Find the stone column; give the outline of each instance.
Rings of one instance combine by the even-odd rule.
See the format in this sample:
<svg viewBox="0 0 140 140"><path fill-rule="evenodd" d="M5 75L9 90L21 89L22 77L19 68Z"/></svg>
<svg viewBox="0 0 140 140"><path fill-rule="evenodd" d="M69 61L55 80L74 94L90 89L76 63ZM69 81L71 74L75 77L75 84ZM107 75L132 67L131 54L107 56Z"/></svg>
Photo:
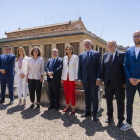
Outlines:
<svg viewBox="0 0 140 140"><path fill-rule="evenodd" d="M42 53L42 57L44 60L44 52L45 54L44 49L44 45L42 44L40 44L40 48Z"/></svg>
<svg viewBox="0 0 140 140"><path fill-rule="evenodd" d="M3 47L2 50L2 54L5 54L5 47Z"/></svg>
<svg viewBox="0 0 140 140"><path fill-rule="evenodd" d="M30 43L29 48L29 57L31 57L31 53L32 45Z"/></svg>
<svg viewBox="0 0 140 140"><path fill-rule="evenodd" d="M14 54L14 48L15 47L11 46L11 53Z"/></svg>
<svg viewBox="0 0 140 140"><path fill-rule="evenodd" d="M51 50L55 49L57 46L56 47L56 42L54 40L51 45ZM52 58L52 54L51 52L51 56Z"/></svg>
<svg viewBox="0 0 140 140"><path fill-rule="evenodd" d="M98 45L97 51L100 52L100 47Z"/></svg>
<svg viewBox="0 0 140 140"><path fill-rule="evenodd" d="M83 53L85 51L83 43L83 40L80 40L79 45L79 54Z"/></svg>

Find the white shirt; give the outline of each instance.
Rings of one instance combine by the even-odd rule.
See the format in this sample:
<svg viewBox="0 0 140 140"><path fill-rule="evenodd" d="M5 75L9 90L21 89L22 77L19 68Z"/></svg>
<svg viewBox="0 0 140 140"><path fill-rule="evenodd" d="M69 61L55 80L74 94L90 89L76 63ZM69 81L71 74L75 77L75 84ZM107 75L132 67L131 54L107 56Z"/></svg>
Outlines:
<svg viewBox="0 0 140 140"><path fill-rule="evenodd" d="M30 79L34 79L38 80L41 79L41 76L44 75L44 62L42 58L40 57L37 58L35 62L35 59L32 57L30 57L27 64L27 70L28 78Z"/></svg>
<svg viewBox="0 0 140 140"><path fill-rule="evenodd" d="M140 47L135 47L135 50L136 60L138 56L140 51Z"/></svg>
<svg viewBox="0 0 140 140"><path fill-rule="evenodd" d="M116 54L116 52L117 48L113 54L113 56L112 62L113 62ZM110 51L111 55L112 55L112 53Z"/></svg>

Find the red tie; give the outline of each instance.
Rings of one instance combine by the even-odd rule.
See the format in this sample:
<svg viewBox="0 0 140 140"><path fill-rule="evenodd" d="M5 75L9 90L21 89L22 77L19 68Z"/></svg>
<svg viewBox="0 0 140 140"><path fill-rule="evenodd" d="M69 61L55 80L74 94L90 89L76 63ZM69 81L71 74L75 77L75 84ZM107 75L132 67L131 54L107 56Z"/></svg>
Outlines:
<svg viewBox="0 0 140 140"><path fill-rule="evenodd" d="M112 66L113 54L111 54L110 59L110 68Z"/></svg>

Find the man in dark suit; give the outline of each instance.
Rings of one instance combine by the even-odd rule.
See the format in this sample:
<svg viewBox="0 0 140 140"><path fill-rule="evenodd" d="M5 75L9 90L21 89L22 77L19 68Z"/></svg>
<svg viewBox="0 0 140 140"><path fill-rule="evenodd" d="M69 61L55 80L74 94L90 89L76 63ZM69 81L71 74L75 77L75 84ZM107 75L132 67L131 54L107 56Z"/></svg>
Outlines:
<svg viewBox="0 0 140 140"><path fill-rule="evenodd" d="M5 47L5 54L1 55L0 58L0 68L1 84L1 98L0 103L4 103L5 101L5 97L6 83L7 85L9 90L9 94L10 102L9 104L13 104L14 96L14 90L13 86L14 82L14 75L15 75L14 71L15 55L14 55L10 53L11 51L11 46L7 45Z"/></svg>
<svg viewBox="0 0 140 140"><path fill-rule="evenodd" d="M48 88L49 91L50 105L48 109L51 109L55 107L55 110L58 110L59 109L60 93L60 88L61 82L60 84L62 71L63 65L63 59L59 57L58 56L58 51L57 49L53 49L52 52L52 56L54 57L48 60L46 65L45 66L45 70L47 74Z"/></svg>
<svg viewBox="0 0 140 140"><path fill-rule="evenodd" d="M91 99L93 102L93 120L96 121L98 120L98 115L97 117L98 109L98 91L100 82L101 74L101 67L100 56L99 52L92 50L91 47L92 42L88 39L87 39L82 43L84 44L85 52L79 55L79 60L78 77L78 81L79 85L83 85L81 84L83 83L85 94L85 99L86 111L85 113L81 115L81 117L85 117L91 115Z"/></svg>
<svg viewBox="0 0 140 140"><path fill-rule="evenodd" d="M135 46L131 47L126 51L124 63L124 67L127 78L126 79L126 94L127 102L126 100L127 106L126 104L127 117L126 124L123 126L121 128L122 131L126 131L133 128L132 123L132 119L133 107L134 97L137 89L140 95L140 31L135 31L133 35L133 39L135 43Z"/></svg>
<svg viewBox="0 0 140 140"><path fill-rule="evenodd" d="M118 122L117 126L120 127L123 125L124 115L124 108L125 90L125 82L126 84L125 76L126 78L125 73L123 65L125 54L125 53L116 49L117 47L117 45L115 41L109 41L108 44L108 48L109 52L108 52L103 55L102 70L102 84L105 88L105 95L107 103L107 113L108 117L106 121L104 122L109 123L114 120L113 115L113 99L114 93L117 101L118 115Z"/></svg>

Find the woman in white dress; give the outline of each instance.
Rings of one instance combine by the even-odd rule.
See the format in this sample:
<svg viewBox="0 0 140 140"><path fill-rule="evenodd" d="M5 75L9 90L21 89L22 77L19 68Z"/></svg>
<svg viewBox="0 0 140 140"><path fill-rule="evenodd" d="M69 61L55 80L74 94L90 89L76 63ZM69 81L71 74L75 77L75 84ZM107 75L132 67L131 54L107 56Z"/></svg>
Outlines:
<svg viewBox="0 0 140 140"><path fill-rule="evenodd" d="M27 64L29 57L27 57L25 51L23 47L19 47L17 50L17 57L15 61L15 70L17 74L16 76L17 80L17 87L19 102L18 104L19 106L22 105L22 93L23 95L23 105L26 105L27 91L26 75L27 73Z"/></svg>

